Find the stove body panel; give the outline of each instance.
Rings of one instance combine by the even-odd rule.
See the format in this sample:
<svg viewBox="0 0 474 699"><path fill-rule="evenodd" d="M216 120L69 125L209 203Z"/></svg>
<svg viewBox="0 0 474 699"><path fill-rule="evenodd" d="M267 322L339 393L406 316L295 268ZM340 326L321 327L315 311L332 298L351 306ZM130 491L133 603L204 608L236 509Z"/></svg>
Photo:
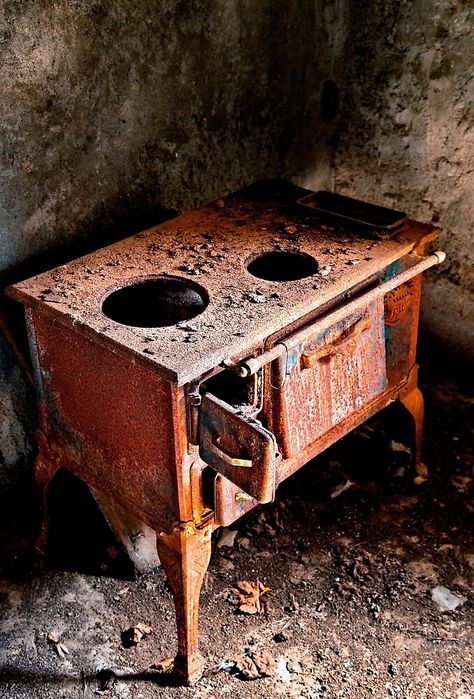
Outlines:
<svg viewBox="0 0 474 699"><path fill-rule="evenodd" d="M105 348L84 336L79 329L64 328L36 307L28 310L29 334L37 368L36 376L40 399L40 428L47 437L49 450L55 454L54 463L70 470L85 482L153 527L160 520L170 528L178 518L185 520L191 516L184 497L180 503L178 484L186 482L184 475L187 454L185 401L179 399L180 390L147 367L131 363L111 348Z"/></svg>

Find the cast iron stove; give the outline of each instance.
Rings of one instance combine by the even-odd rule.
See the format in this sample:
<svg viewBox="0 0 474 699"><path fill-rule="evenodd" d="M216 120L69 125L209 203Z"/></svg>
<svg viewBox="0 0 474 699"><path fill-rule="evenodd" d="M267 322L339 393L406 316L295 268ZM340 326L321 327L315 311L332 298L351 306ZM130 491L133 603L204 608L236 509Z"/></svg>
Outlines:
<svg viewBox="0 0 474 699"><path fill-rule="evenodd" d="M182 682L195 682L203 669L197 641L199 593L211 552L211 534L217 527L230 524L257 504L273 501L278 484L335 441L394 400L402 401L413 421L415 462L420 459L423 400L417 384L416 345L422 271L443 260L443 253L424 256L425 245L438 234L432 226L407 220L391 239L376 240L343 228L332 228L301 210L295 202L309 193L288 183L272 181L255 185L10 288L9 294L24 304L40 402L39 452L36 462L36 480L45 500L49 481L61 466L71 471L105 501L129 513L156 532L158 552L174 596L178 629L178 652L174 667ZM46 516L39 545L45 544Z"/></svg>

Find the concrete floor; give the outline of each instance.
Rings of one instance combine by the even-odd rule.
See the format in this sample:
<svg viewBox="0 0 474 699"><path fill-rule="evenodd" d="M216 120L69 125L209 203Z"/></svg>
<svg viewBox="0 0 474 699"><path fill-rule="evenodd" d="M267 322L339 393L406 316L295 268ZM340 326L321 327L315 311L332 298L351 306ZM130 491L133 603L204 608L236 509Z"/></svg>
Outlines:
<svg viewBox="0 0 474 699"><path fill-rule="evenodd" d="M49 699L103 696L139 699L155 697L259 697L334 698L397 697L411 699L474 699L473 656L474 623L473 600L474 553L472 519L474 511L472 433L473 398L468 395L463 367L451 362L430 342L423 348L423 378L426 400L425 459L430 468L430 479L418 485L407 467L408 455L389 440L407 444L403 415L395 408L385 412L326 452L281 487L275 504L261 508L239 521L233 546L215 549L202 595L201 637L207 672L195 688L176 688L169 677L151 668L153 663L173 653L175 640L172 601L160 569L136 579L90 498L80 485L62 474L52 491L52 534L47 558L39 561L31 554L32 523L24 520L22 529L13 525L1 535L2 559L0 574L0 699ZM259 616L237 614L230 591L238 580L258 580L270 587L267 610ZM236 655L267 652L277 664L272 676L245 682L234 669ZM122 632L139 622L151 625L155 631L137 646L125 648ZM432 598L432 590L441 584L463 602L453 611L441 611ZM46 635L54 632L70 651L62 659ZM334 498L347 479L356 484Z"/></svg>

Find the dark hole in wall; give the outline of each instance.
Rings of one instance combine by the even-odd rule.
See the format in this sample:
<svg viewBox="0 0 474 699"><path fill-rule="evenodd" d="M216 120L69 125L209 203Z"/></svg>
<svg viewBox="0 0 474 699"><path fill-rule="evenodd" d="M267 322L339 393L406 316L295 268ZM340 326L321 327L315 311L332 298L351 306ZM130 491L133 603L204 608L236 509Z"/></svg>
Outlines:
<svg viewBox="0 0 474 699"><path fill-rule="evenodd" d="M320 100L320 112L322 120L326 122L334 119L338 113L340 100L339 91L336 83L332 80L326 80L323 85Z"/></svg>
<svg viewBox="0 0 474 699"><path fill-rule="evenodd" d="M247 265L247 270L251 275L264 280L281 282L298 280L315 274L318 270L318 262L308 254L291 252L275 251L264 253L253 260Z"/></svg>
<svg viewBox="0 0 474 699"><path fill-rule="evenodd" d="M111 293L103 302L102 311L107 317L116 322L133 327L163 327L173 325L181 321L192 319L201 313L207 306L209 301L207 293L203 287L186 279L163 277L144 281L121 288Z"/></svg>

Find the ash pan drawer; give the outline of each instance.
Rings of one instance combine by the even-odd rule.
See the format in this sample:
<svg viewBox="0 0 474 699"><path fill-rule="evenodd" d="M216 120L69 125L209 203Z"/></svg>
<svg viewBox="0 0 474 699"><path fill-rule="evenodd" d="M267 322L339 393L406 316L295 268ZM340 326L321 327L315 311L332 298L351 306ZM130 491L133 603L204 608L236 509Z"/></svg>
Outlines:
<svg viewBox="0 0 474 699"><path fill-rule="evenodd" d="M256 500L229 481L229 480L220 474L216 474L214 484L215 519L215 523L220 526L229 526L238 519L258 504Z"/></svg>

